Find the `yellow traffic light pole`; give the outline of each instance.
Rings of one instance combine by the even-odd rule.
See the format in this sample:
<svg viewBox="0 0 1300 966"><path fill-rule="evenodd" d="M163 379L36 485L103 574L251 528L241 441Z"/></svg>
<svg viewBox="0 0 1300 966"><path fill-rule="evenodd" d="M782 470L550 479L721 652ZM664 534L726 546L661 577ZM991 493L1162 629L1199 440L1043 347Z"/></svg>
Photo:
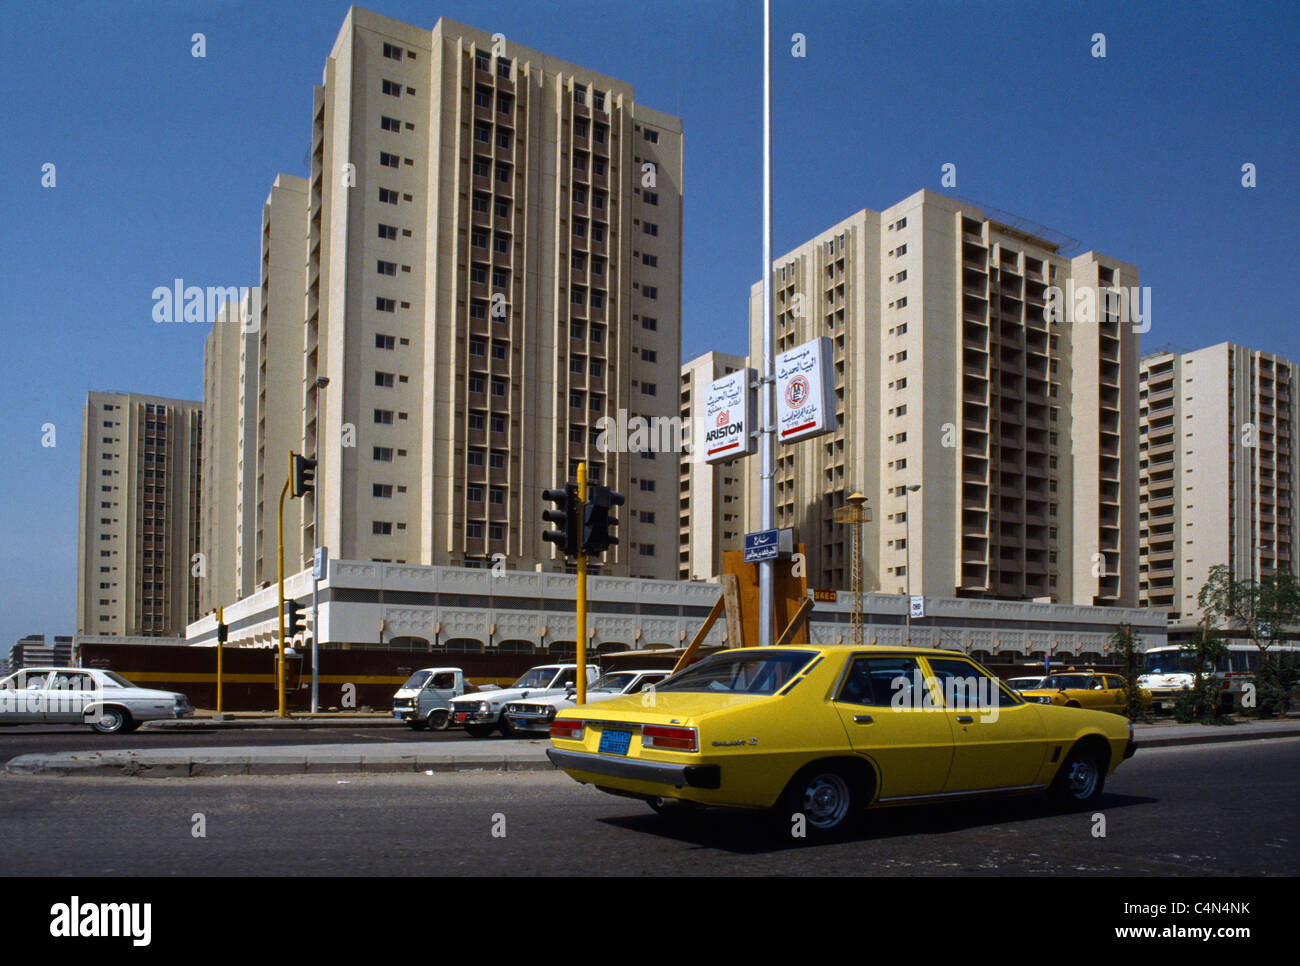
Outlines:
<svg viewBox="0 0 1300 966"><path fill-rule="evenodd" d="M579 705L584 704L586 696L587 637L586 590L587 564L585 552L582 545L584 507L587 497L587 464L583 461L578 463L578 491L579 517L577 523L578 537L576 608L577 636L576 647L577 670L576 675L576 698Z"/></svg>
<svg viewBox="0 0 1300 966"><path fill-rule="evenodd" d="M223 643L221 636L220 628L223 623L223 608L219 606L216 612L218 628L217 641L216 715L222 715L222 682L223 678L222 661Z"/></svg>
<svg viewBox="0 0 1300 966"><path fill-rule="evenodd" d="M284 568L283 513L285 499L289 491L293 474L293 454L290 450L288 464L288 473L279 498L278 509L278 544L277 565L278 587L278 652L277 671L278 717L287 717L285 682L285 653Z"/></svg>

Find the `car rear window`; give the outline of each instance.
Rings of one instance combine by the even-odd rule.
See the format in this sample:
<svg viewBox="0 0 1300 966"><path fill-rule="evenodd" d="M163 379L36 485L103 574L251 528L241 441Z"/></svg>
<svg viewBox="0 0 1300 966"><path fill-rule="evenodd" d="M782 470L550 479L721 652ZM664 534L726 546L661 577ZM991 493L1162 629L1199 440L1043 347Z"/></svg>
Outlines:
<svg viewBox="0 0 1300 966"><path fill-rule="evenodd" d="M722 693L773 694L787 684L818 655L812 651L771 651L763 653L750 648L744 652L715 654L656 685L655 690L660 693L676 691Z"/></svg>

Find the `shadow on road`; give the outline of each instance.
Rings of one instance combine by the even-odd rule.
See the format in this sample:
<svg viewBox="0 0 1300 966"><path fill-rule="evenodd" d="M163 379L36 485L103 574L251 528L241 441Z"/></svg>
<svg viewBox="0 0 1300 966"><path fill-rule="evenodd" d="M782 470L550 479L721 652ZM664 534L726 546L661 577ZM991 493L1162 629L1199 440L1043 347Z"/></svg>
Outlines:
<svg viewBox="0 0 1300 966"><path fill-rule="evenodd" d="M934 835L1023 822L1048 820L1069 814L1052 808L1042 796L979 800L947 804L881 808L868 811L854 833L826 843L790 835L790 823L781 823L766 813L715 808L682 808L659 814L633 815L599 819L610 826L657 836L704 848L713 848L746 855L766 854L795 849L802 850L920 835ZM1093 811L1109 811L1157 803L1157 798L1104 793Z"/></svg>

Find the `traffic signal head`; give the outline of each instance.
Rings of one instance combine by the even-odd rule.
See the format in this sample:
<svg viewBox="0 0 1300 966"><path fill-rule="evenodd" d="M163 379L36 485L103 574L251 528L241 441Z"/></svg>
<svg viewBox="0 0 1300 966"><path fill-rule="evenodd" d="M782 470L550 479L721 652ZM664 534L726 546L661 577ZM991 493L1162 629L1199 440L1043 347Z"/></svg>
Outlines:
<svg viewBox="0 0 1300 966"><path fill-rule="evenodd" d="M305 631L304 615L302 606L297 600L288 599L284 602L286 621L286 638L293 638Z"/></svg>
<svg viewBox="0 0 1300 966"><path fill-rule="evenodd" d="M558 524L558 529L544 530L542 537L543 541L556 544L567 557L577 557L580 547L580 523L576 484L570 483L562 489L550 489L543 492L543 500L557 506L544 510L542 516L546 522Z"/></svg>
<svg viewBox="0 0 1300 966"><path fill-rule="evenodd" d="M291 495L296 498L303 496L307 491L314 491L315 474L317 460L293 453L291 462L292 482Z"/></svg>
<svg viewBox="0 0 1300 966"><path fill-rule="evenodd" d="M618 523L617 518L612 515L611 509L625 503L624 495L605 486L593 486L588 488L590 497L584 506L583 521L582 546L584 553L591 555L602 553L610 547L618 544L618 539L610 532Z"/></svg>

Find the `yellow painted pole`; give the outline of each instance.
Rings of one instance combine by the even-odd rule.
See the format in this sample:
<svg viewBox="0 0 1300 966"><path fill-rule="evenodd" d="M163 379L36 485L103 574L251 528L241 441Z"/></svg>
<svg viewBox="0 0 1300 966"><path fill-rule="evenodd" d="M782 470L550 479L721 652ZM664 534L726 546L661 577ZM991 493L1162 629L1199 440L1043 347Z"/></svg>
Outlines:
<svg viewBox="0 0 1300 966"><path fill-rule="evenodd" d="M217 671L216 694L216 712L219 716L222 712L222 665L223 643L220 638L220 630L218 630L217 651ZM218 627L223 623L223 608L219 606L216 610Z"/></svg>
<svg viewBox="0 0 1300 966"><path fill-rule="evenodd" d="M583 461L578 463L579 539L577 563L576 619L577 625L576 659L577 663L576 684L576 699L578 704L584 704L586 696L587 637L586 590L587 565L586 556L581 544L584 510L587 494L587 476L586 463Z"/></svg>
<svg viewBox="0 0 1300 966"><path fill-rule="evenodd" d="M278 511L278 546L277 563L278 585L278 654L277 669L278 717L287 717L284 668L285 655L284 568L283 514L284 502L292 480L294 454L290 450L288 463L289 471L279 498Z"/></svg>

